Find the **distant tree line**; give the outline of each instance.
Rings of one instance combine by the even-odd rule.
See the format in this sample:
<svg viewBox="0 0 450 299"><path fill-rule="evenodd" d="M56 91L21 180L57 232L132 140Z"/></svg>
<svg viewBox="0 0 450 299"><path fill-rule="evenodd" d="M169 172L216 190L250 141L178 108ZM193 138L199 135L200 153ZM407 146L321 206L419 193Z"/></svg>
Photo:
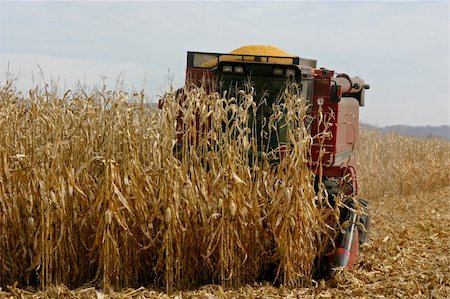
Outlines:
<svg viewBox="0 0 450 299"><path fill-rule="evenodd" d="M402 135L419 137L430 138L442 138L450 140L450 125L432 126L420 126L398 125L394 125L382 127L362 123L361 126L363 128L378 130L385 133L396 133Z"/></svg>

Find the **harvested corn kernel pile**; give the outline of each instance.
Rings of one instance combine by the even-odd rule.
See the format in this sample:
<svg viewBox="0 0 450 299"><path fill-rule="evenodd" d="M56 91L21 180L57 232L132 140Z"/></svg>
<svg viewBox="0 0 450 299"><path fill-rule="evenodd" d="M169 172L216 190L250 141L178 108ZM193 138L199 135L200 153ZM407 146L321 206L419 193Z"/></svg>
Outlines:
<svg viewBox="0 0 450 299"><path fill-rule="evenodd" d="M252 55L269 56L293 57L295 57L294 56L281 49L278 48L270 45L246 45L248 46L243 46L234 50L229 53L231 54Z"/></svg>
<svg viewBox="0 0 450 299"><path fill-rule="evenodd" d="M293 61L290 59L284 59L279 57L296 57L280 49L270 45L248 45L236 49L230 52L230 54L243 55L268 56L279 56L276 58L270 58L267 62L276 63L284 63L288 64ZM219 61L235 61L246 60L250 61L255 60L251 57L242 57L244 58L233 56L222 55L219 57ZM209 68L213 68L218 61L214 59L203 64L202 67Z"/></svg>

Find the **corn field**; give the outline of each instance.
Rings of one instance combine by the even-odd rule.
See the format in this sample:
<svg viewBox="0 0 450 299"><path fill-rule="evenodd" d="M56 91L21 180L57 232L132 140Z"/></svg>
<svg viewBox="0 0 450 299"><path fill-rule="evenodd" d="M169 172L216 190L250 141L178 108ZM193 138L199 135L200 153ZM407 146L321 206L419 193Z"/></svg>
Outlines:
<svg viewBox="0 0 450 299"><path fill-rule="evenodd" d="M336 233L328 219L338 217L338 211L321 208L317 203L326 201L326 190L314 188L314 175L309 168L311 142L327 136L309 136L307 105L288 85L269 122L271 128L283 121L293 148L277 165L272 164L270 155L257 159L247 153L255 150L254 131L248 125L250 116L256 109L251 89L226 98L199 88L188 88L185 102L180 103L175 92L166 94L163 110L155 110L145 104L145 95L100 89L89 91L68 91L61 95L51 88L33 89L23 96L8 82L0 89L0 286L34 287L47 290L52 294L68 294L70 289L86 285L115 290L144 286L169 292L211 284L220 286L215 295L226 296L223 288L236 288L260 281L269 273L274 280L289 288L296 287L299 293L315 296L329 290L312 279L315 257L326 253ZM359 163L357 172L363 195L378 207L386 196L406 196L448 188L450 180L450 142L434 139L417 139L362 131L356 153ZM184 122L183 148L173 153L177 133L176 118L181 110ZM360 286L361 282L354 282L354 272L347 272L340 285ZM244 289L244 296L258 298L258 289ZM292 291L283 287L278 291L286 296ZM65 286L56 292L54 286ZM131 296L135 291L124 291Z"/></svg>
<svg viewBox="0 0 450 299"><path fill-rule="evenodd" d="M284 103L273 107L278 110L269 121L272 127L284 116L294 149L275 167L267 156L257 161L247 153L252 149L257 152L248 124L250 112L255 110L252 93L242 91L238 97L221 98L217 93L206 94L203 88L192 88L187 93L187 99L181 105L174 93L166 95L163 111L155 111L144 105L141 93L130 96L124 92L100 90L88 94L68 91L61 97L47 88L31 90L26 97L19 96L9 84L1 89L0 116L0 185L1 218L0 227L0 285L10 285L17 281L21 286L35 285L41 288L59 284L75 287L92 281L106 289L145 285L164 287L167 291L215 283L225 286L237 286L253 282L272 269L275 279L286 285L297 286L310 284L316 254L324 252L334 233L324 220L326 213L316 205L316 200L323 200L323 191L318 197L314 189L314 176L307 166L312 139L306 127L307 105L299 96L287 89L282 95ZM175 156L173 152L178 111L183 113L184 126L183 149Z"/></svg>
<svg viewBox="0 0 450 299"><path fill-rule="evenodd" d="M401 136L394 134L386 134L382 135L374 131L367 131L363 130L361 133L361 139L357 147L356 154L359 165L358 179L362 186L362 192L364 196L374 200L381 196L390 195L410 195L418 192L439 190L450 185L450 143L445 140L437 138L418 138Z"/></svg>

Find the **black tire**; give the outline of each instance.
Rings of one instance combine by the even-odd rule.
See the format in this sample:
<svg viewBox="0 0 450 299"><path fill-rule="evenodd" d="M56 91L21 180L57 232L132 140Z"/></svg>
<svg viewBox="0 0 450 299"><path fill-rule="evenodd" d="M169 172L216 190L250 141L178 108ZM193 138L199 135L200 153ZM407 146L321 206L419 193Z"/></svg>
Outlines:
<svg viewBox="0 0 450 299"><path fill-rule="evenodd" d="M359 223L358 227L359 243L360 245L369 242L370 223L371 219L370 212L370 207L366 199L360 199L360 203L362 208L362 213L359 218L360 225Z"/></svg>

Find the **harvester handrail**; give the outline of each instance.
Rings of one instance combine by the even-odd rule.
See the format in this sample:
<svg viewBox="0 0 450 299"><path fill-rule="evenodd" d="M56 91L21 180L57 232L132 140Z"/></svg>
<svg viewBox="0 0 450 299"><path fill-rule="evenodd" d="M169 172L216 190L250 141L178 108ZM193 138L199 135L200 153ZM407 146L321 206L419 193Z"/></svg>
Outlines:
<svg viewBox="0 0 450 299"><path fill-rule="evenodd" d="M220 56L233 57L240 57L240 61L247 62L257 62L270 63L269 58L278 59L292 59L292 64L296 65L300 65L300 57L296 56L278 56L268 55L246 54L222 53L207 52L187 51L187 68L189 69L193 68L210 69L216 66L220 61ZM212 67L208 66L206 67L199 65L194 64L194 59L196 54L212 56L210 60L215 59L218 61ZM254 58L251 60L245 60L245 57Z"/></svg>

